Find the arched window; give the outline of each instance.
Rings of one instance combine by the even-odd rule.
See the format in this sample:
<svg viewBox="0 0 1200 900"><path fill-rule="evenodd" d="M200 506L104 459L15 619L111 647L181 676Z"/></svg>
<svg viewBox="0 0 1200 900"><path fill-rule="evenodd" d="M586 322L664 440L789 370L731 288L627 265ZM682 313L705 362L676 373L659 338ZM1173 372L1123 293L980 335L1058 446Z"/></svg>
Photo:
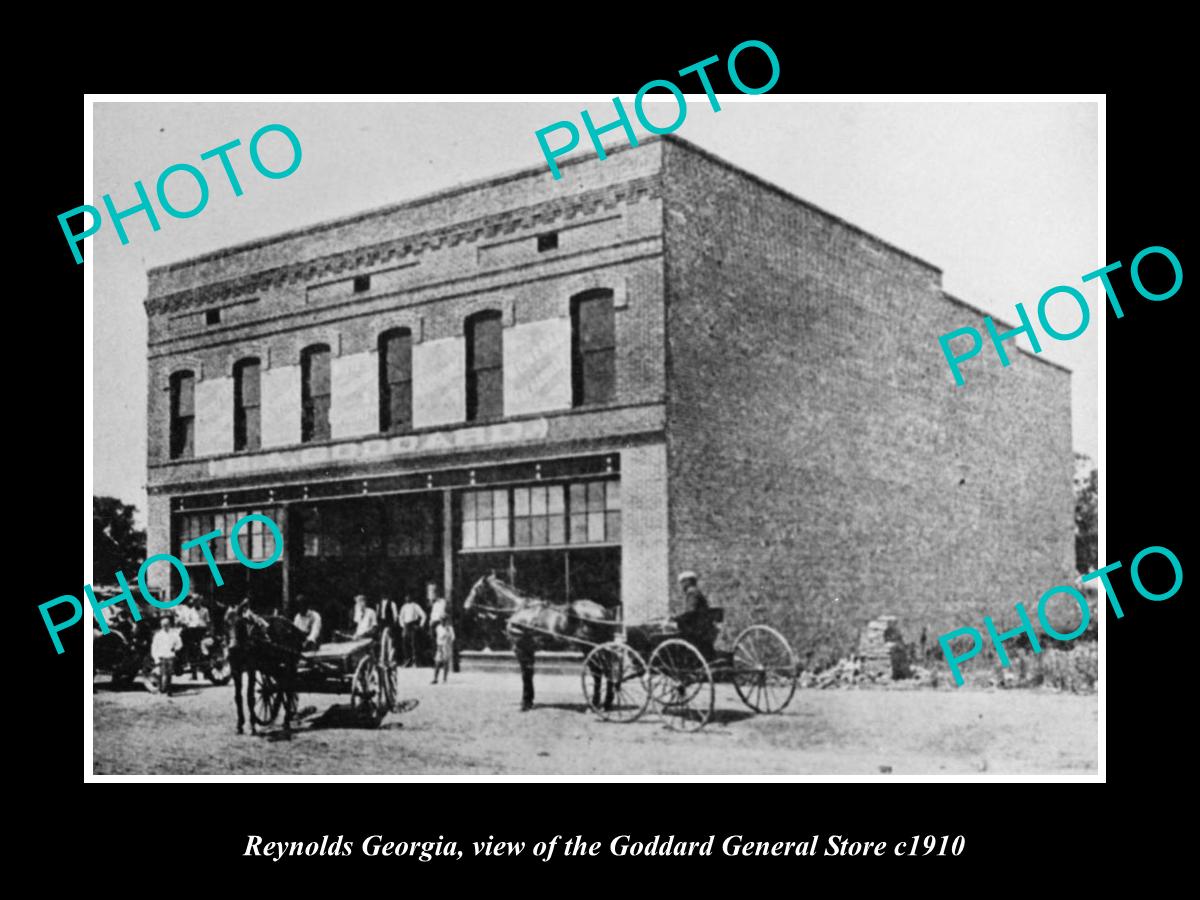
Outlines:
<svg viewBox="0 0 1200 900"><path fill-rule="evenodd" d="M615 320L612 290L594 290L573 297L571 303L572 333L572 384L573 406L610 402L615 397Z"/></svg>
<svg viewBox="0 0 1200 900"><path fill-rule="evenodd" d="M408 328L388 330L378 340L379 370L380 432L408 432L412 427L412 334Z"/></svg>
<svg viewBox="0 0 1200 900"><path fill-rule="evenodd" d="M170 375L170 459L191 458L194 453L194 391L195 379L193 371L179 371Z"/></svg>
<svg viewBox="0 0 1200 900"><path fill-rule="evenodd" d="M302 382L302 408L301 437L302 443L330 439L330 402L331 388L330 365L330 349L328 345L320 344L307 347L301 352Z"/></svg>
<svg viewBox="0 0 1200 900"><path fill-rule="evenodd" d="M260 390L261 368L259 358L251 357L237 361L234 368L234 451L256 450L261 448L261 409Z"/></svg>
<svg viewBox="0 0 1200 900"><path fill-rule="evenodd" d="M502 317L500 311L484 311L470 316L466 321L465 329L466 341L466 417L468 421L474 421L501 418L503 414L503 372Z"/></svg>

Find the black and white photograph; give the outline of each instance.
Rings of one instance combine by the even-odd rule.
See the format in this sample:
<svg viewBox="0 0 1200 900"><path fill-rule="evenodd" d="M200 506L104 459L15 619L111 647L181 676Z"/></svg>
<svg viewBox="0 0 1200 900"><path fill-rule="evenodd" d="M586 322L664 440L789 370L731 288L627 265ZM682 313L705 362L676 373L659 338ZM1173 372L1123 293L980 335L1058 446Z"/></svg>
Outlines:
<svg viewBox="0 0 1200 900"><path fill-rule="evenodd" d="M969 778L1032 775L1096 781L1101 751L1098 626L1108 604L1097 573L1101 371L1102 267L1101 103L1095 97L876 101L721 93L719 106L689 88L683 107L663 90L618 109L605 99L193 100L99 98L91 107L91 196L99 217L71 219L90 272L93 602L82 597L89 690L85 740L92 777L309 776L517 778L800 776ZM1167 292L1172 268L1161 253L1140 263L1146 290Z"/></svg>

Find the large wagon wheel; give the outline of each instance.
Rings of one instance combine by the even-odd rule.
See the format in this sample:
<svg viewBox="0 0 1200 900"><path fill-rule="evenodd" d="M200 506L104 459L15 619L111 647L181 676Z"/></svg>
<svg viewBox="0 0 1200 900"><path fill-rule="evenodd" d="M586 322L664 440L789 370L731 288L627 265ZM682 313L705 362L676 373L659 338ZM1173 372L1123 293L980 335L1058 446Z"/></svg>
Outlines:
<svg viewBox="0 0 1200 900"><path fill-rule="evenodd" d="M656 647L649 662L650 694L660 708L668 726L674 729L688 731L699 730L712 718L715 702L715 690L709 666L700 651L688 641L676 638L665 641Z"/></svg>
<svg viewBox="0 0 1200 900"><path fill-rule="evenodd" d="M377 723L382 721L387 712L387 701L382 695L383 688L381 683L380 670L372 656L367 655L360 660L352 680L351 689L351 708L356 711L365 713L373 717Z"/></svg>
<svg viewBox="0 0 1200 900"><path fill-rule="evenodd" d="M651 701L646 665L640 654L626 643L613 641L593 648L585 658L581 675L584 698L590 710L606 721L632 722L641 716Z"/></svg>
<svg viewBox="0 0 1200 900"><path fill-rule="evenodd" d="M253 674L255 693L255 698L250 710L252 720L255 725L268 725L274 722L277 717L281 707L281 695L278 684L271 675L260 670L256 670Z"/></svg>
<svg viewBox="0 0 1200 900"><path fill-rule="evenodd" d="M790 702L796 690L799 671L797 659L786 639L776 630L766 625L753 625L741 632L735 642L732 658L734 687L744 704L755 711L762 713L776 713L782 711Z"/></svg>

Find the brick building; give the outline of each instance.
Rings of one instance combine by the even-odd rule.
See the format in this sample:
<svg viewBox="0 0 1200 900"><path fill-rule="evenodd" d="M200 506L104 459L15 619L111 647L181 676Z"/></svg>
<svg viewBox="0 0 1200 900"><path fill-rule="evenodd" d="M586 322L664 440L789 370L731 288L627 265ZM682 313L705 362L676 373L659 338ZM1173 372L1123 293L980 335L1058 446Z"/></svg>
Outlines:
<svg viewBox="0 0 1200 900"><path fill-rule="evenodd" d="M179 552L182 542L259 510L281 524L286 549L279 564L253 573L216 548L229 593L248 591L260 605L288 607L300 591L321 604L345 604L354 593L422 596L421 583L435 578L458 603L476 577L493 569L540 596L618 602L631 622L665 614L677 604L673 572L694 567L733 629L754 620L777 624L806 654L846 651L867 619L886 611L933 635L1032 597L1073 571L1069 372L1023 352L1007 370L980 355L964 388L954 389L936 336L983 316L941 290L940 270L681 140L669 138L564 163L561 181L543 166L161 267L149 271L149 552ZM271 554L269 531L245 535L250 555ZM185 560L201 587L211 583L198 547Z"/></svg>

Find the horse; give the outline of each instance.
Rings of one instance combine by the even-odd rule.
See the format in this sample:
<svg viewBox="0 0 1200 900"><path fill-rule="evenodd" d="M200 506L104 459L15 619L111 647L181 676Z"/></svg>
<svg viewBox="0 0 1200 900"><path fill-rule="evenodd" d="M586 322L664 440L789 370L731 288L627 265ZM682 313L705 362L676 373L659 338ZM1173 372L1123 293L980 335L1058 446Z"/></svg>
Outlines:
<svg viewBox="0 0 1200 900"><path fill-rule="evenodd" d="M257 734L254 711L255 699L255 672L269 674L274 680L282 700L284 714L283 731L289 733L293 709L287 698L294 688L297 668L306 635L286 619L278 616L261 617L249 610L247 602L227 610L225 620L229 664L232 675L237 713L237 734L243 734L245 718L243 707L242 680L245 673L247 684L247 697L250 710L251 734Z"/></svg>
<svg viewBox="0 0 1200 900"><path fill-rule="evenodd" d="M523 685L522 711L532 708L534 695L533 682L536 649L553 646L562 642L595 646L612 640L614 621L609 609L594 601L584 599L562 604L556 604L528 595L505 583L492 573L482 577L473 585L464 602L463 608L467 613L476 610L506 618L505 631L521 669ZM593 669L593 699L595 706L600 706L600 683L603 672ZM610 678L607 683L604 702L606 708L612 708L614 687ZM487 592L491 600L485 604L481 597Z"/></svg>

